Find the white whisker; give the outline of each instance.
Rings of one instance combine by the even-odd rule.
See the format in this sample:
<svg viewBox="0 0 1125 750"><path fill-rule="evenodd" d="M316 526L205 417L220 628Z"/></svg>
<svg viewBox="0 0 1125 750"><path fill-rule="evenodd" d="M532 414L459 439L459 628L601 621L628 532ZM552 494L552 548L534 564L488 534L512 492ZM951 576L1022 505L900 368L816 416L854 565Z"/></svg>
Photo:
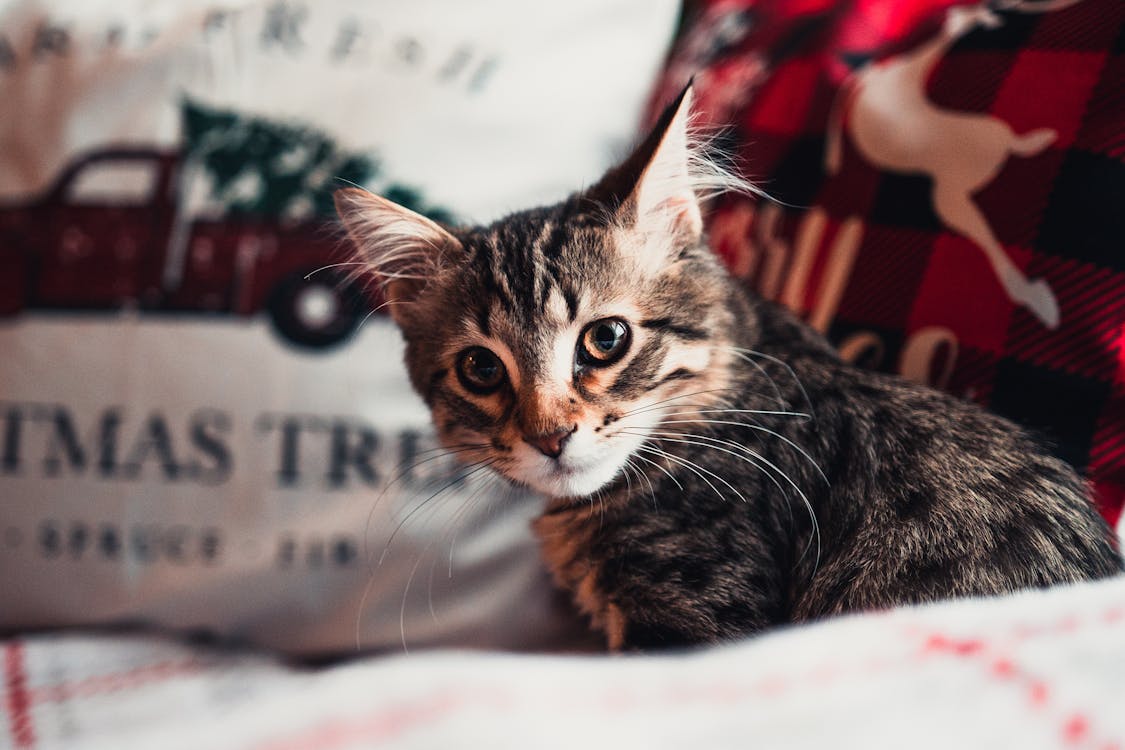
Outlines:
<svg viewBox="0 0 1125 750"><path fill-rule="evenodd" d="M631 494L631 481L628 470L630 467L630 465L627 458L622 466L622 470L621 474L624 478L626 482L626 493L627 495Z"/></svg>
<svg viewBox="0 0 1125 750"><path fill-rule="evenodd" d="M772 355L767 354L763 352L737 347L729 347L732 349L747 355L760 357L769 361L773 362L786 369L799 389L813 419L815 419L815 411L807 392L798 376L791 366L784 361Z"/></svg>
<svg viewBox="0 0 1125 750"><path fill-rule="evenodd" d="M460 506L443 524L438 533L434 535L419 554L424 557L434 544L435 540L444 539L451 530L452 536L448 561L448 573L447 578L452 578L453 560L453 546L462 523L480 496L487 490L491 490L500 479L494 472L485 478L470 495L463 500ZM438 555L433 555L428 575L427 598L427 607L432 620L437 620L433 602L433 585Z"/></svg>
<svg viewBox="0 0 1125 750"><path fill-rule="evenodd" d="M465 472L456 476L420 503L414 506L411 510L400 522L393 531L385 544L377 564L381 566L385 560L393 542L399 533L407 523L429 503L442 494L459 483L487 469L495 463L495 459L485 459L484 461L468 464L463 468Z"/></svg>
<svg viewBox="0 0 1125 750"><path fill-rule="evenodd" d="M658 511L659 509L654 488L651 482L646 474L634 464L632 463L631 458L627 458L623 465L623 469L631 470L638 479L638 488L641 480L647 483L649 493L653 503L653 507L654 511Z"/></svg>
<svg viewBox="0 0 1125 750"><path fill-rule="evenodd" d="M664 404L684 398L688 398L694 396L736 390L735 388L717 388L687 393L672 397L659 401L651 403L623 413L619 416L622 418L646 411Z"/></svg>
<svg viewBox="0 0 1125 750"><path fill-rule="evenodd" d="M807 419L811 418L810 413L802 412L771 410L745 409L722 409L708 408L706 409L694 409L690 411L680 412L668 412L664 416L678 416L694 414L713 413L748 414L771 416L789 416Z"/></svg>
<svg viewBox="0 0 1125 750"><path fill-rule="evenodd" d="M818 568L821 550L821 537L815 512L809 499L796 483L780 468L760 454L746 447L733 442L700 435L688 435L676 432L669 433L653 432L652 434L657 440L676 442L710 448L726 453L752 464L747 458L723 446L729 446L739 449L771 469L784 479L801 498L808 512L813 529L813 533L798 562L807 554L814 540L816 544L816 559L814 570Z"/></svg>
<svg viewBox="0 0 1125 750"><path fill-rule="evenodd" d="M651 445L642 445L637 450L653 453L683 466L694 473L712 489L721 500L728 500L703 474L708 474L718 480L732 490L742 501L746 502L745 497L727 481L710 470L706 469L691 461L675 455ZM673 439L671 442L680 442Z"/></svg>
<svg viewBox="0 0 1125 750"><path fill-rule="evenodd" d="M350 262L339 262L325 265L315 269L304 276L304 280L309 281L313 275L325 270L338 267L349 266L368 266L369 264L363 261L354 261Z"/></svg>
<svg viewBox="0 0 1125 750"><path fill-rule="evenodd" d="M403 589L400 605L400 638L404 653L409 653L405 629L405 619L406 605L414 578L421 563L440 535L430 535L429 540L420 553L417 554ZM384 556L394 537L403 526L423 507L436 497L459 482L472 476L488 468L494 462L486 461L476 465L472 465L472 470L454 479L413 509L394 531L384 551ZM432 598L430 598L430 612L433 616Z"/></svg>
<svg viewBox="0 0 1125 750"><path fill-rule="evenodd" d="M373 573L376 565L372 564L372 555L369 547L370 527L375 512L391 488L411 472L422 465L458 454L474 450L481 450L488 447L484 444L472 444L464 443L449 447L439 447L419 452L416 456L425 456L432 453L436 454L423 459L414 461L408 466L400 465L395 475L383 488L373 502L366 517L363 538L363 556L368 562L369 572Z"/></svg>
<svg viewBox="0 0 1125 750"><path fill-rule="evenodd" d="M502 502L508 499L516 488L506 481L505 478L498 474L494 474L489 477L490 483L486 485L489 491L490 491L498 484L504 487L504 493L500 501ZM447 577L452 578L454 563L454 549L460 529L455 530L450 542Z"/></svg>
<svg viewBox="0 0 1125 750"><path fill-rule="evenodd" d="M678 487L681 492L684 491L684 488L672 473L659 463L640 455L634 454L632 457L648 463L661 471L668 476L671 481Z"/></svg>
<svg viewBox="0 0 1125 750"><path fill-rule="evenodd" d="M826 485L830 486L830 482L818 464L808 452L792 440L777 432L757 424L724 420L703 419L701 420L666 420L661 422L662 425L679 424L702 424L725 425L747 428L763 432L776 437L800 453L815 469Z"/></svg>
<svg viewBox="0 0 1125 750"><path fill-rule="evenodd" d="M668 436L674 436L686 439L693 438L727 444L748 454L747 456L735 455L735 457L749 464L760 471L786 498L790 502L788 492L766 467L757 463L752 459L758 455L751 450L731 441L727 441L691 433L679 432L658 432L651 435L659 440L668 439ZM714 448L712 444L693 443L701 447ZM722 450L720 447L715 449Z"/></svg>
<svg viewBox="0 0 1125 750"><path fill-rule="evenodd" d="M779 387L770 374L765 369L762 365L752 359L741 349L737 347L722 347L752 366L758 370L767 380L773 389L781 408L786 409L791 407L783 396Z"/></svg>

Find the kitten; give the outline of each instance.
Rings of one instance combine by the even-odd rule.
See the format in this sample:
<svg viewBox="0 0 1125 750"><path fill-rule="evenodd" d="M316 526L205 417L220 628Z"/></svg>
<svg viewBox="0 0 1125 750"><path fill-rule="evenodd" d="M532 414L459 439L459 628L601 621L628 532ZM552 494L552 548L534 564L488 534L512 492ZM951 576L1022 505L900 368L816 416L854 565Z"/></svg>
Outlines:
<svg viewBox="0 0 1125 750"><path fill-rule="evenodd" d="M1122 568L1110 531L1087 497L1083 483L1071 468L1040 449L1020 427L967 403L908 382L844 365L824 338L781 307L748 293L729 277L705 244L699 203L705 188L733 180L697 159L687 130L690 87L670 106L635 152L592 187L556 205L519 212L484 227L446 228L363 190L341 190L336 204L366 266L381 279L391 314L404 334L410 379L429 406L442 443L463 458L551 496L535 527L554 578L606 635L610 648L665 647L727 640L773 626L841 613L958 596L991 594L1113 575Z"/></svg>

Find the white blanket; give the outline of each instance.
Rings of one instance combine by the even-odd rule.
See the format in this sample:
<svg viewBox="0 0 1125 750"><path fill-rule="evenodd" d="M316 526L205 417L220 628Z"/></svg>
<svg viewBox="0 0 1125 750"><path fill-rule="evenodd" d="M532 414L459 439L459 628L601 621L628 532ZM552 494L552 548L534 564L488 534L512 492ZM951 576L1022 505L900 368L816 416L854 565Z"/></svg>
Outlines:
<svg viewBox="0 0 1125 750"><path fill-rule="evenodd" d="M4 644L5 695L0 705L0 746L20 748L241 748L299 750L359 748L693 748L745 747L1125 748L1125 576L1109 581L991 600L963 601L849 618L778 632L738 644L689 654L615 657L524 656L496 653L437 652L364 659L316 671L290 668L265 657L222 653L146 638L64 635L13 640Z"/></svg>

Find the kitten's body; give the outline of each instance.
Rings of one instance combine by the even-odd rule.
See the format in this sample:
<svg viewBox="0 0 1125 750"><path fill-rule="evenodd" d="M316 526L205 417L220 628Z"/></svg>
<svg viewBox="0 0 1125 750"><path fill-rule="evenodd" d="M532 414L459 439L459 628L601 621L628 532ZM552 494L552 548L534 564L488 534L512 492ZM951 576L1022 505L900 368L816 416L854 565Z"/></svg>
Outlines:
<svg viewBox="0 0 1125 750"><path fill-rule="evenodd" d="M698 426L666 425L651 442L673 457L661 461L663 468L637 462L643 477L624 478L593 500L556 500L535 524L557 583L575 593L578 604L606 632L612 647L670 646L729 639L773 625L853 611L966 595L984 595L1112 575L1121 568L1102 520L1085 497L1084 486L1069 466L1043 452L1021 429L974 406L917 385L842 364L824 340L779 307L730 291L739 324L730 332L736 345L754 353L732 363L729 405L704 407ZM735 481L739 497L719 480Z"/></svg>
<svg viewBox="0 0 1125 750"><path fill-rule="evenodd" d="M848 611L1109 576L1121 569L1109 532L1072 469L1040 450L1018 427L966 403L915 385L843 365L823 338L784 310L740 290L705 245L687 148L685 95L630 158L592 188L558 205L514 214L487 227L448 230L372 195L342 190L337 203L358 247L385 282L392 313L404 332L411 381L430 406L441 439L461 456L555 496L535 526L554 577L607 634L611 648L720 641L783 623Z"/></svg>

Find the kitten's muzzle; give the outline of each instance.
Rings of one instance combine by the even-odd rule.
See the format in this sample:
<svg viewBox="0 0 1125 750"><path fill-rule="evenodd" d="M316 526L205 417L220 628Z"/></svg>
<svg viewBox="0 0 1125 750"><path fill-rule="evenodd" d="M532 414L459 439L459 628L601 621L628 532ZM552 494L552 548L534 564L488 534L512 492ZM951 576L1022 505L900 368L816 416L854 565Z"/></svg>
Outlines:
<svg viewBox="0 0 1125 750"><path fill-rule="evenodd" d="M534 435L524 435L523 440L531 445L544 455L550 458L558 458L561 454L565 443L577 429L576 425L572 427L563 427L551 432Z"/></svg>

